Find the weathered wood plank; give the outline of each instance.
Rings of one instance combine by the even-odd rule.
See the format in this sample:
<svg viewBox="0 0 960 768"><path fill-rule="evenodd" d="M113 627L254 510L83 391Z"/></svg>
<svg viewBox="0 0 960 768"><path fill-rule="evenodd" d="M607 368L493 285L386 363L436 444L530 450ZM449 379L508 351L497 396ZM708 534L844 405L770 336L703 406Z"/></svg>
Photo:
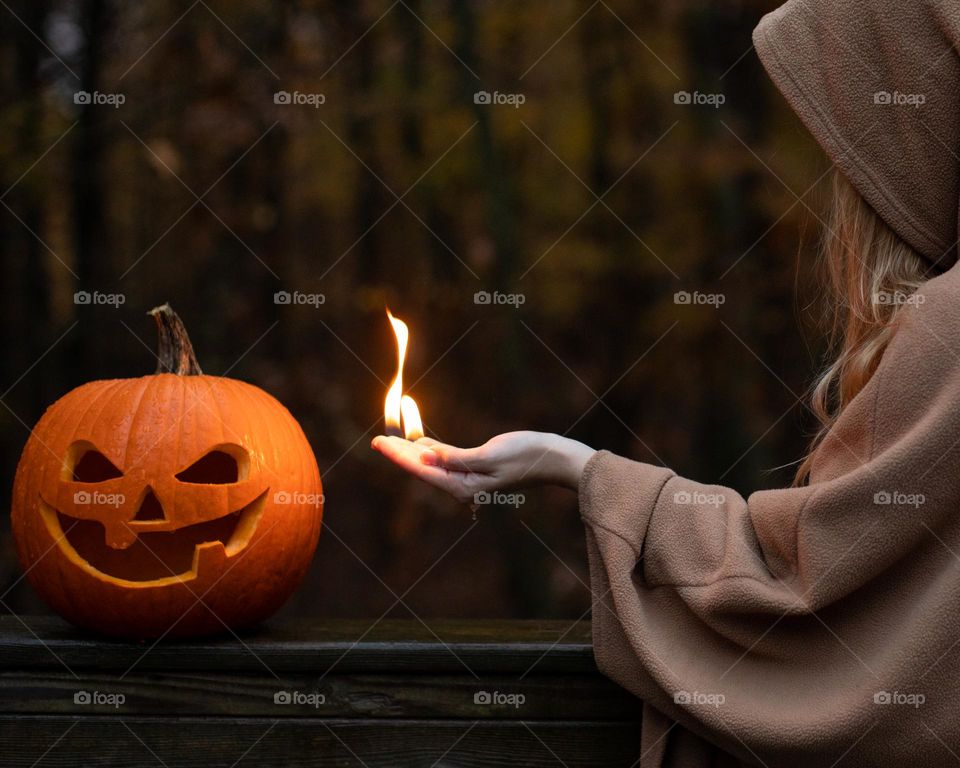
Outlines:
<svg viewBox="0 0 960 768"><path fill-rule="evenodd" d="M589 623L430 621L429 629L416 621L385 621L371 629L368 621L273 623L239 636L153 644L122 643L89 636L52 617L5 617L0 618L0 760L2 768L83 766L117 768L145 765L227 767L246 765L309 768L316 766L363 766L367 768L539 766L632 766L638 757L640 703L599 674L593 662ZM283 691L293 702L275 698Z"/></svg>
<svg viewBox="0 0 960 768"><path fill-rule="evenodd" d="M629 768L638 757L639 731L635 725L575 721L563 722L384 720L296 720L183 718L173 721L161 718L89 718L0 716L0 764L7 768L32 768L37 762L45 768L140 768L147 765L162 765L166 768L243 768L329 768L336 767L389 768L496 768L511 766L586 768Z"/></svg>
<svg viewBox="0 0 960 768"><path fill-rule="evenodd" d="M0 672L0 711L5 713L50 714L91 717L104 716L162 715L175 716L224 715L278 718L301 717L443 718L536 720L545 719L640 721L640 704L636 699L600 675L483 676L478 680L469 675L360 675L298 676L287 674L278 680L265 671L263 675L206 673L131 675L124 678L103 673L85 674L79 680L66 672L44 671Z"/></svg>
<svg viewBox="0 0 960 768"><path fill-rule="evenodd" d="M85 634L54 616L0 617L0 669L57 668L61 670L100 669L115 672L248 671L281 675L285 672L390 672L471 674L595 673L589 622L541 621L468 621L428 620L428 628L416 621L384 620L371 629L372 621L326 621L270 622L255 630L210 639L154 643L130 643L113 641Z"/></svg>

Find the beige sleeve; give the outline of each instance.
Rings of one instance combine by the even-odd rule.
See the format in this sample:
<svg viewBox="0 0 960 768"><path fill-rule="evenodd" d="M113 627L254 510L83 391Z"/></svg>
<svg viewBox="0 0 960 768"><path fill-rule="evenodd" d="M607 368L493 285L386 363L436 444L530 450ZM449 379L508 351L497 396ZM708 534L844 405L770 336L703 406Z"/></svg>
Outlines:
<svg viewBox="0 0 960 768"><path fill-rule="evenodd" d="M749 762L761 757L773 766L831 764L851 749L843 764L942 764L931 728L947 743L960 743L960 727L954 715L960 694L942 684L960 671L960 656L953 647L960 632L956 603L960 581L960 271L929 281L919 303L903 311L900 327L874 376L846 409L818 451L810 486L756 492L746 498L732 489L683 479L669 470L599 451L586 465L579 490L590 563L595 653L601 670L676 721ZM926 693L925 707L908 726L904 710L879 707L874 698L885 692ZM872 725L877 732L851 746Z"/></svg>

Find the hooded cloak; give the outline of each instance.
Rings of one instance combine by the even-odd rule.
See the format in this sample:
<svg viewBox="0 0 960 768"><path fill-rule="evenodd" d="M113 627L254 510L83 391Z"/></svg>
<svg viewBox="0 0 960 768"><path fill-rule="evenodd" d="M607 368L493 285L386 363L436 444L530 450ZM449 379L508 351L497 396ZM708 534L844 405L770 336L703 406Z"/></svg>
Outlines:
<svg viewBox="0 0 960 768"><path fill-rule="evenodd" d="M955 766L960 760L960 313L960 265L956 265L960 189L960 0L792 0L763 19L754 34L755 46L775 83L838 167L893 230L940 270L899 312L897 331L873 376L842 413L815 453L808 486L756 492L745 498L732 489L685 480L670 470L600 451L585 466L579 490L590 564L595 655L601 671L645 700L640 768L704 768L708 766Z"/></svg>

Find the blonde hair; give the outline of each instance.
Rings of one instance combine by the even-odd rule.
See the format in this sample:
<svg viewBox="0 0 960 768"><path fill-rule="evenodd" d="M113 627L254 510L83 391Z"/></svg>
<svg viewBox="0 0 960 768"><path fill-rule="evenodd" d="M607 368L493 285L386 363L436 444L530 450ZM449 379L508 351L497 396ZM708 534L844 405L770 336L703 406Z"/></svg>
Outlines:
<svg viewBox="0 0 960 768"><path fill-rule="evenodd" d="M839 171L835 171L831 209L821 251L826 287L830 300L827 307L832 361L813 386L809 405L820 426L796 474L795 484L801 485L808 481L815 451L844 409L871 378L896 330L896 319L905 302L928 278L929 266L916 252L891 230Z"/></svg>

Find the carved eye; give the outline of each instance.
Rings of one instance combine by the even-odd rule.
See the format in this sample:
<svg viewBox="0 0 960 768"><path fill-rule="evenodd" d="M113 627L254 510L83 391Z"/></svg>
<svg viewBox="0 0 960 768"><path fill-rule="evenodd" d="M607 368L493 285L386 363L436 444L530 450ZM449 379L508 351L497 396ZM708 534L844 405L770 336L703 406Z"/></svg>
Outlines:
<svg viewBox="0 0 960 768"><path fill-rule="evenodd" d="M225 450L215 449L206 454L194 463L176 475L176 479L182 482L197 484L227 484L237 482L240 476L240 470L237 459Z"/></svg>
<svg viewBox="0 0 960 768"><path fill-rule="evenodd" d="M79 447L83 452L74 465L72 472L72 479L77 482L90 483L97 483L122 477L123 473L105 456L95 449Z"/></svg>

